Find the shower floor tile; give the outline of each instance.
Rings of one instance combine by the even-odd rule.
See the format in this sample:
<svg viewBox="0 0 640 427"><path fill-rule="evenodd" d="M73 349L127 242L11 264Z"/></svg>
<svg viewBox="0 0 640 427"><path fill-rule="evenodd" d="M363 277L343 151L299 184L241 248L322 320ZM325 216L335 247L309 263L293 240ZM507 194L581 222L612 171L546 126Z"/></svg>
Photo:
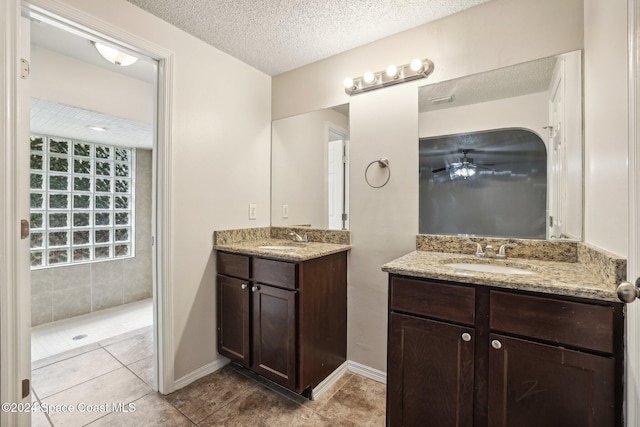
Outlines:
<svg viewBox="0 0 640 427"><path fill-rule="evenodd" d="M31 346L32 362L47 358L94 343L98 342L152 325L153 319L153 308L151 299L140 301L75 317L38 326L31 328Z"/></svg>

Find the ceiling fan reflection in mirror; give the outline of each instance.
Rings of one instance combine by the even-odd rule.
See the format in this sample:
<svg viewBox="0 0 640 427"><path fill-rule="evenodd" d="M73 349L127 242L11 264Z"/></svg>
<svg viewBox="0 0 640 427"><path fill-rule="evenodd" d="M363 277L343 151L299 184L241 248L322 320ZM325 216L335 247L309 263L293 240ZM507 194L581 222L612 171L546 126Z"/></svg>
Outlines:
<svg viewBox="0 0 640 427"><path fill-rule="evenodd" d="M449 171L450 177L452 180L459 179L469 179L476 176L477 169L482 169L495 172L495 170L486 166L493 166L493 164L482 164L484 165L475 164L473 158L467 157L467 154L474 150L468 149L462 149L457 152L463 153L463 157L459 158L459 162L453 162L443 167L431 170L433 174L445 171Z"/></svg>

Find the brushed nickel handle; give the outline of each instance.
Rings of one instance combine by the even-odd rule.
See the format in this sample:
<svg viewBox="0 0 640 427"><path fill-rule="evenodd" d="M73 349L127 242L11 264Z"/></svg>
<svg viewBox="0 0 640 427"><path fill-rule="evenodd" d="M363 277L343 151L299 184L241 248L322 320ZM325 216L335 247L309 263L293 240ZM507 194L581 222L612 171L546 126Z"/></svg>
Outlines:
<svg viewBox="0 0 640 427"><path fill-rule="evenodd" d="M463 333L462 336L462 340L466 342L467 342L471 341L471 337L472 338L470 334L468 333Z"/></svg>
<svg viewBox="0 0 640 427"><path fill-rule="evenodd" d="M627 281L623 281L617 288L617 295L620 300L626 303L632 303L636 298L640 298L640 278L638 278L635 283L635 285Z"/></svg>
<svg viewBox="0 0 640 427"><path fill-rule="evenodd" d="M259 290L259 287L257 286L252 286L251 290L253 291L251 292L255 292Z"/></svg>
<svg viewBox="0 0 640 427"><path fill-rule="evenodd" d="M243 283L242 285L241 283L241 289L245 290L248 287L247 284Z"/></svg>
<svg viewBox="0 0 640 427"><path fill-rule="evenodd" d="M494 349L501 349L502 347L502 345L500 341L498 340L492 340L491 345Z"/></svg>

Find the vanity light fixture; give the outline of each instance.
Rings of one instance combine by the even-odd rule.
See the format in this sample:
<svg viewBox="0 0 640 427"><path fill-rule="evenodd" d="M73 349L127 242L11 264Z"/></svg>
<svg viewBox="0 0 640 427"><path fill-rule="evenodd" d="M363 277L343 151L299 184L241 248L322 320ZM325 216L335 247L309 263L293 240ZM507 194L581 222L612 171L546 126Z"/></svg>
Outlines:
<svg viewBox="0 0 640 427"><path fill-rule="evenodd" d="M400 66L391 65L384 71L374 73L372 72L366 72L362 77L350 78L346 78L344 81L345 92L350 96L369 91L393 85L427 77L434 71L434 63L428 59L415 59L408 64Z"/></svg>
<svg viewBox="0 0 640 427"><path fill-rule="evenodd" d="M129 66L133 64L138 61L138 58L120 51L112 47L102 44L98 42L92 42L94 46L103 58L112 63L119 66Z"/></svg>

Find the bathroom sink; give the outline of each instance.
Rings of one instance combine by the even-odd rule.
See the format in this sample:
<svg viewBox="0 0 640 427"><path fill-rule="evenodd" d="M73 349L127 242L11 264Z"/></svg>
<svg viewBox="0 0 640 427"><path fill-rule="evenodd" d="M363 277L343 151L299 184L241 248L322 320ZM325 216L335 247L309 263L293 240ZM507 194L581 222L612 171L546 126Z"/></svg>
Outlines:
<svg viewBox="0 0 640 427"><path fill-rule="evenodd" d="M445 266L453 268L478 272L489 273L520 275L535 274L535 272L525 269L508 266L492 264L478 263L446 263Z"/></svg>
<svg viewBox="0 0 640 427"><path fill-rule="evenodd" d="M278 250L296 250L300 248L298 246L278 245L261 245L263 246L258 246L259 249Z"/></svg>

